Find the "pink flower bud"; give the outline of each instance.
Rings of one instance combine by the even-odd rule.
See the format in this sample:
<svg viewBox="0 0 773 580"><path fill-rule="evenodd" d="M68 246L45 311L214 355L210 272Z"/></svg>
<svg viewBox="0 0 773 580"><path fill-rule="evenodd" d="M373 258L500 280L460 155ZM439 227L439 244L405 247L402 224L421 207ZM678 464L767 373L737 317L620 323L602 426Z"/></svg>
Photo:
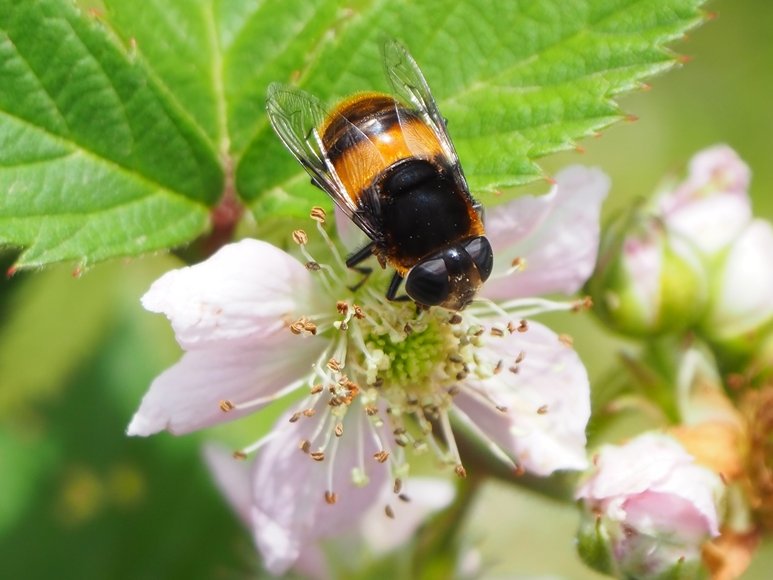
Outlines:
<svg viewBox="0 0 773 580"><path fill-rule="evenodd" d="M592 566L620 577L653 578L676 572L685 573L699 569L702 543L719 534L717 506L723 487L721 480L715 473L694 463L693 459L677 441L666 436L651 433L641 435L621 446L604 446L595 458L592 472L578 490L576 497L584 502L586 509L585 522L580 531L578 544L581 557Z"/></svg>
<svg viewBox="0 0 773 580"><path fill-rule="evenodd" d="M707 282L705 270L695 247L681 236L668 234L660 219L648 215L637 209L630 216L626 216L611 225L604 234L600 258L589 288L594 299L595 311L611 326L622 333L638 336L680 331L693 325L705 308L707 293Z"/></svg>

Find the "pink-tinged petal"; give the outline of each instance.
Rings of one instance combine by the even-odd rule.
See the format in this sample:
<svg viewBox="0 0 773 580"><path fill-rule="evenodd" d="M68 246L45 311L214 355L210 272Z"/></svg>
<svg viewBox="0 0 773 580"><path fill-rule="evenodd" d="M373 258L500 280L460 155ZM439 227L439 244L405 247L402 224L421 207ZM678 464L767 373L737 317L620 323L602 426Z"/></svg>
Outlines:
<svg viewBox="0 0 773 580"><path fill-rule="evenodd" d="M717 475L708 469L698 465L692 462L675 466L668 477L652 485L650 491L666 496L678 497L682 501L690 504L694 513L692 520L694 528L698 528L705 534L707 530L713 536L719 535L719 518L716 507L723 488ZM679 529L689 531L690 528L685 521L679 521Z"/></svg>
<svg viewBox="0 0 773 580"><path fill-rule="evenodd" d="M295 336L287 329L282 329L272 337L270 345L243 349L213 348L206 350L193 350L184 354L181 360L157 377L144 397L127 430L128 435L149 435L165 429L176 434L185 433L237 418L261 408L267 402L245 410L235 409L225 412L220 409L220 401L229 401L236 405L264 397L270 398L300 378L327 345L326 339L316 336Z"/></svg>
<svg viewBox="0 0 773 580"><path fill-rule="evenodd" d="M252 494L251 477L252 465L246 461L234 459L232 452L216 444L206 444L203 451L205 461L219 490L226 499L231 507L243 522L245 526L249 527L251 520L251 510Z"/></svg>
<svg viewBox="0 0 773 580"><path fill-rule="evenodd" d="M299 441L311 439L322 417L328 408L325 401L319 400L317 416L289 424L285 416L275 428L275 437L261 449L255 463L253 482L253 499L252 520L256 544L262 555L266 568L273 574L281 575L296 563L306 546L323 537L344 532L355 523L380 495L388 477L388 467L375 461L372 456L377 450L360 421L364 421L364 410L351 408L345 419L343 437L331 439L338 444L336 454L327 448L324 462L315 461L299 449ZM364 465L369 482L366 486L355 485L351 474L359 465ZM325 492L330 490L329 477L332 473L332 490L337 496L337 502L333 505L326 503ZM316 451L319 445L314 441L311 450Z"/></svg>
<svg viewBox="0 0 773 580"><path fill-rule="evenodd" d="M479 356L493 366L499 360L503 361L503 372L488 379L467 383L454 402L471 421L503 450L529 471L538 475L547 475L559 469L584 469L587 464L585 449L586 441L585 429L590 416L590 388L586 371L576 352L561 342L556 334L541 324L529 321L529 329L524 333L516 333L499 338L487 336L485 346L478 351ZM475 392L487 393L497 404L506 407L506 412L498 411L493 404L483 401ZM516 373L508 370L522 351L525 355Z"/></svg>
<svg viewBox="0 0 773 580"><path fill-rule="evenodd" d="M748 193L750 171L748 167L731 148L725 145L718 145L699 152L690 161L687 178L672 191L661 193L658 203L662 215L669 229L684 236L705 253L714 254L733 240L751 220L751 205Z"/></svg>
<svg viewBox="0 0 773 580"><path fill-rule="evenodd" d="M143 306L151 311L165 314L172 324L179 344L186 350L209 348L213 345L256 345L272 340L275 333L300 316L309 314L313 285L310 272L294 258L268 243L251 239L244 240L225 246L204 262L168 272L154 283L142 299Z"/></svg>
<svg viewBox="0 0 773 580"><path fill-rule="evenodd" d="M577 497L591 498L597 500L602 500L621 495L640 493L666 479L678 465L690 465L694 460L678 442L669 437L657 434L649 433L638 437L621 446L604 446L596 456L594 462L596 474L589 479L578 489Z"/></svg>
<svg viewBox="0 0 773 580"><path fill-rule="evenodd" d="M303 578L309 580L331 580L335 577L331 569L327 556L322 548L319 544L309 544L303 547L300 555L293 566L293 572Z"/></svg>
<svg viewBox="0 0 773 580"><path fill-rule="evenodd" d="M525 196L505 205L495 207L487 214L486 231L495 255L494 272L483 288L482 295L495 299L508 299L533 296L556 292L571 294L577 291L592 273L597 256L600 227L600 208L610 186L609 177L598 169L572 165L556 175L556 184L548 194L539 197ZM525 265L522 269L508 274L515 258L520 258Z"/></svg>
<svg viewBox="0 0 773 580"><path fill-rule="evenodd" d="M751 222L730 248L725 259L709 311L706 328L711 335L721 338L731 338L761 327L773 318L773 228L769 222L759 219Z"/></svg>
<svg viewBox="0 0 773 580"><path fill-rule="evenodd" d="M364 516L360 526L361 533L371 550L376 554L382 554L394 549L409 540L422 523L432 514L450 505L455 495L454 487L449 481L437 478L413 477L403 482L403 489L401 493L406 495L410 501L402 501L395 496L391 486L385 486L381 497ZM390 505L394 514L393 519L385 516L384 505Z"/></svg>

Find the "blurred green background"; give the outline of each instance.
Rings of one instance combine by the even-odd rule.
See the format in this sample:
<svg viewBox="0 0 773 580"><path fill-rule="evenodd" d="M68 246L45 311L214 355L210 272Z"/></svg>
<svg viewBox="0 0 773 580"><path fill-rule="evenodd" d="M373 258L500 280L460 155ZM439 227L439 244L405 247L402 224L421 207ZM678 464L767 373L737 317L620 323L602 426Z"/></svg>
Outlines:
<svg viewBox="0 0 773 580"><path fill-rule="evenodd" d="M20 274L0 284L0 578L240 578L256 576L259 568L249 535L242 529L212 485L200 457L201 442L214 437L242 443L253 440L258 430L273 419L268 415L198 435L176 438L165 434L148 439L128 439L123 432L152 377L177 359L179 352L165 319L142 311L138 299L159 274L181 263L170 255L102 265L75 279L67 266ZM678 169L695 151L718 142L730 143L753 168L752 192L757 215L773 219L773 115L771 111L773 44L770 31L773 3L768 0L739 0L709 4L719 15L675 47L694 58L684 67L652 81L652 90L622 98L623 107L640 120L616 126L599 138L583 142L586 153L565 153L542 161L551 172L573 162L600 166L612 176L613 188L606 214L649 192L666 172ZM485 576L504 578L599 578L581 565L574 554L573 535L577 520L575 512L527 491L491 484L481 495L467 530L469 542L479 550ZM622 344L588 317L552 317L554 329L571 332L593 378L601 377ZM762 554L746 578L768 578L773 559ZM13 254L0 255L4 270L13 262Z"/></svg>

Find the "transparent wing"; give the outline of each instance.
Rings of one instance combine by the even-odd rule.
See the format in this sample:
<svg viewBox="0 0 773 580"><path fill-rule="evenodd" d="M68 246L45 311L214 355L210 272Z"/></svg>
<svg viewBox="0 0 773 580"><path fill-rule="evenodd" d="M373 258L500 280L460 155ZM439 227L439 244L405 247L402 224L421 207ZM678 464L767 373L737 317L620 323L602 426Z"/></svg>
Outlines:
<svg viewBox="0 0 773 580"><path fill-rule="evenodd" d="M454 169L455 177L464 191L469 192L469 188L461 168L455 148L447 132L445 120L440 113L426 81L420 69L414 59L403 45L394 39L390 39L385 42L383 50L386 73L396 94L406 102L412 104L422 116L424 121L430 125L437 136L449 161Z"/></svg>
<svg viewBox="0 0 773 580"><path fill-rule="evenodd" d="M327 111L319 99L297 88L279 83L272 83L267 90L267 112L271 125L284 144L311 176L313 182L329 194L338 207L364 231L371 239L375 239L377 233L374 227L363 215L341 181L324 148L318 129L327 118Z"/></svg>

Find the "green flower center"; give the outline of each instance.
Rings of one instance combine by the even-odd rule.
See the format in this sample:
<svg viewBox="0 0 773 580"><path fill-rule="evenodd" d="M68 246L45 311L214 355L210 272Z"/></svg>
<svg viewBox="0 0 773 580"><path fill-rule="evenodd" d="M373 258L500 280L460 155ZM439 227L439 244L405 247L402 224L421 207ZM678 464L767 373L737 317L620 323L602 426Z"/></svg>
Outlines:
<svg viewBox="0 0 773 580"><path fill-rule="evenodd" d="M448 345L446 336L437 320L432 318L424 328L418 330L409 328L402 336L394 336L395 333L371 334L367 341L368 349L380 356L377 377L386 384L399 385L411 384L417 386L425 383L437 373L439 367L444 367Z"/></svg>

